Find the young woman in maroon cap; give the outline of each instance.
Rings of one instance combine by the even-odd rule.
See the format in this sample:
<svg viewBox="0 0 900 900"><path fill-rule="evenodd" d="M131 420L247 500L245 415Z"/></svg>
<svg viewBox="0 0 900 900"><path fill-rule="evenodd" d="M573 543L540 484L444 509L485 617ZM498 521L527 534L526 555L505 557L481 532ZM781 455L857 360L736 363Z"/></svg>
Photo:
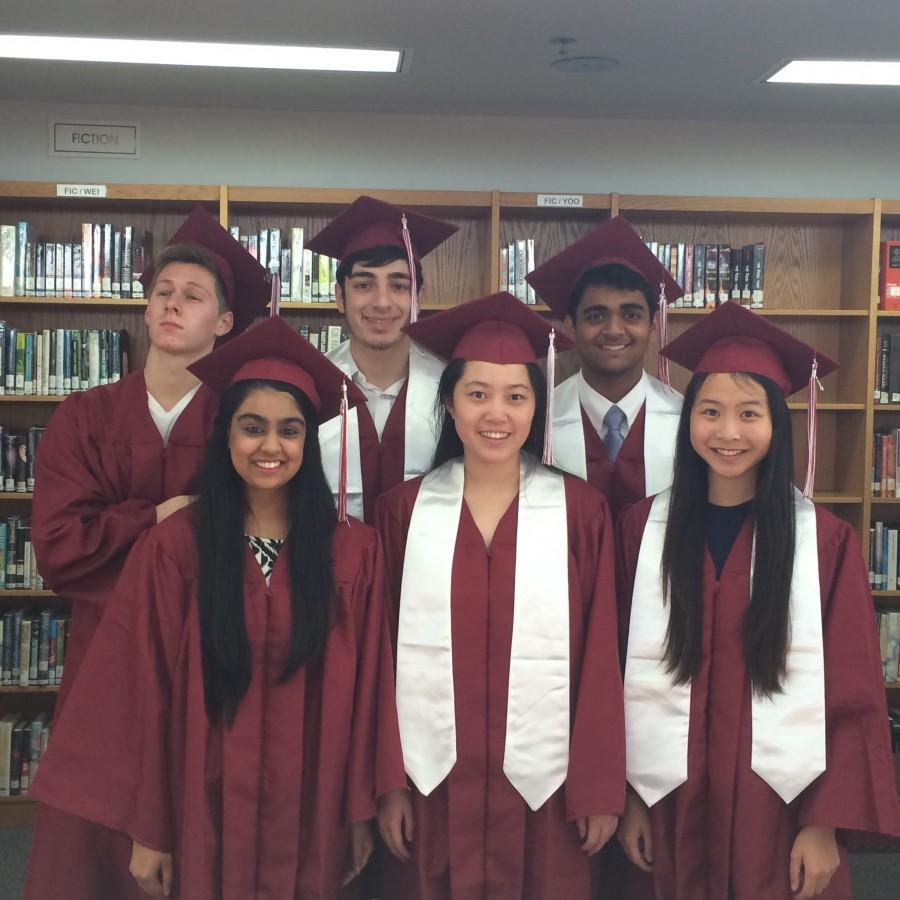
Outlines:
<svg viewBox="0 0 900 900"><path fill-rule="evenodd" d="M439 401L443 422L433 471L393 489L378 501L376 519L384 544L396 636L398 709L404 760L412 789L385 799L379 817L380 831L396 859L386 859L381 896L409 900L558 900L587 900L590 892L590 859L612 835L624 802L622 700L616 641L612 530L606 499L586 483L543 466L546 387L535 360L552 344L550 326L511 295L498 293L426 319L409 328L412 339L450 361L440 381Z"/></svg>
<svg viewBox="0 0 900 900"><path fill-rule="evenodd" d="M658 900L784 900L819 897L850 899L849 875L838 833L844 829L898 832L900 820L887 732L879 650L866 568L852 527L809 500L815 464L815 396L818 380L837 367L826 357L738 305L728 303L664 348L665 355L694 373L686 391L677 439L673 488L628 508L617 524L622 629L627 633L624 676L629 797L619 837L633 863L653 874ZM795 490L790 415L785 398L810 385L809 456L804 494Z"/></svg>
<svg viewBox="0 0 900 900"><path fill-rule="evenodd" d="M191 501L217 399L186 368L210 351L215 343L239 334L266 306L271 291L263 268L200 206L184 222L142 278L148 298L145 317L150 345L145 367L112 384L69 396L50 419L37 459L31 536L46 585L71 602L72 619L62 687L55 711L61 711L129 551L141 535ZM25 900L64 896L70 900L138 896L129 875L130 843L110 832L53 809L39 808L26 879ZM110 669L109 679L121 674Z"/></svg>
<svg viewBox="0 0 900 900"><path fill-rule="evenodd" d="M394 703L389 631L384 610L382 559L374 529L337 514L318 454L317 421L341 408L343 374L284 321L271 319L191 366L192 373L222 396L202 466L198 502L173 514L135 547L60 720L34 787L39 799L126 835L133 847L132 870L138 885L151 895L204 900L329 900L361 870L373 846L370 825L378 796L405 784Z"/></svg>

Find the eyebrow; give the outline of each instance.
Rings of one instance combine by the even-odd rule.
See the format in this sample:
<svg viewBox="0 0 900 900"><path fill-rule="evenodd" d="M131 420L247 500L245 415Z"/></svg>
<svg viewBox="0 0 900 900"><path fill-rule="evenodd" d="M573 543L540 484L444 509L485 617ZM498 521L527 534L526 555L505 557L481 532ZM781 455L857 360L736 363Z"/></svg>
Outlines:
<svg viewBox="0 0 900 900"><path fill-rule="evenodd" d="M624 303L617 307L615 307L622 311L647 311L645 306L639 303ZM583 312L588 312L596 310L608 311L610 307L604 304L594 304L583 307Z"/></svg>
<svg viewBox="0 0 900 900"><path fill-rule="evenodd" d="M206 286L199 282L193 281L188 281L185 283L191 286L200 288L204 290L208 290L207 286ZM157 285L162 284L169 284L173 285L175 283L173 279L169 278L159 278L156 283Z"/></svg>
<svg viewBox="0 0 900 900"><path fill-rule="evenodd" d="M268 423L268 419L255 413L247 412L239 416L238 421L242 421L248 419L261 423ZM278 420L279 424L298 423L305 426L305 420L300 417L289 417Z"/></svg>
<svg viewBox="0 0 900 900"><path fill-rule="evenodd" d="M750 399L752 400L740 401L735 405L740 406L761 406L765 405L763 400ZM698 398L698 403L705 403L717 406L722 406L725 402L709 398Z"/></svg>
<svg viewBox="0 0 900 900"><path fill-rule="evenodd" d="M350 273L349 278L373 278L377 277L375 272L364 270ZM388 279L397 279L410 280L410 276L408 274L399 272L392 272L387 275Z"/></svg>
<svg viewBox="0 0 900 900"><path fill-rule="evenodd" d="M494 386L485 382L475 380L464 383L464 387L468 388L471 387L482 387L489 388ZM514 389L522 389L531 390L531 386L524 384L513 384L505 386L505 389L509 390Z"/></svg>

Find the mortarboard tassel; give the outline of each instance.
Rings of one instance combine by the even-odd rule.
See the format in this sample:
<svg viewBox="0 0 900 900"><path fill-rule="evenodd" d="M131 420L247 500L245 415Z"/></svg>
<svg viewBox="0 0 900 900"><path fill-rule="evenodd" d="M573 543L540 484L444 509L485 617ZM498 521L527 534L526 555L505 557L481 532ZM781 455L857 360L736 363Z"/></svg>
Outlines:
<svg viewBox="0 0 900 900"><path fill-rule="evenodd" d="M341 389L342 393L340 406L341 430L339 460L338 522L348 522L347 507L347 423L348 411L347 382L343 379Z"/></svg>
<svg viewBox="0 0 900 900"><path fill-rule="evenodd" d="M660 293L658 303L659 333L659 348L662 349L668 342L667 300L665 290L665 281L660 281ZM671 387L669 376L669 359L660 353L658 356L658 379L667 387Z"/></svg>
<svg viewBox="0 0 900 900"><path fill-rule="evenodd" d="M278 270L280 265L278 261L272 259L269 264L271 290L270 299L270 308L269 315L272 317L279 315L281 288L281 282L280 275Z"/></svg>
<svg viewBox="0 0 900 900"><path fill-rule="evenodd" d="M401 219L403 243L406 250L410 276L411 303L410 314L410 324L416 323L418 316L418 295L415 262L408 226L407 218L404 212Z"/></svg>
<svg viewBox="0 0 900 900"><path fill-rule="evenodd" d="M550 330L546 367L547 395L546 399L544 445L542 460L544 465L553 465L552 426L554 412L553 405L555 389L555 369L556 361L555 338L555 329Z"/></svg>
<svg viewBox="0 0 900 900"><path fill-rule="evenodd" d="M809 394L807 416L807 468L806 479L802 494L806 499L811 499L813 494L816 463L817 424L817 392L823 388L817 376L818 362L814 356L809 383Z"/></svg>

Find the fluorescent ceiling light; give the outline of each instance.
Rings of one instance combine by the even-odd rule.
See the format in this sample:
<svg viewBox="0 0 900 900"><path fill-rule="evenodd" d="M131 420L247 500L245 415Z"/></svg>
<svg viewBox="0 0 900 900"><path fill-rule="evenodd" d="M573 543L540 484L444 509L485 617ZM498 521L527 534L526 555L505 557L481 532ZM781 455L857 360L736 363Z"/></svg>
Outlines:
<svg viewBox="0 0 900 900"><path fill-rule="evenodd" d="M240 68L371 72L399 72L403 53L399 50L374 50L319 47L102 38L68 37L2 34L0 38L0 58L129 63Z"/></svg>
<svg viewBox="0 0 900 900"><path fill-rule="evenodd" d="M792 60L767 79L767 83L787 83L900 86L900 60Z"/></svg>

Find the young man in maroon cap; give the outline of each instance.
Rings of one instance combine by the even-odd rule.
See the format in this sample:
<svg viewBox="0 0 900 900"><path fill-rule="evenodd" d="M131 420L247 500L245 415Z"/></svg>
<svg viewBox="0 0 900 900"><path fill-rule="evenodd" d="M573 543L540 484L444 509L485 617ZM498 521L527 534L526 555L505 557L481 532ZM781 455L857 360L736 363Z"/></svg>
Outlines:
<svg viewBox="0 0 900 900"><path fill-rule="evenodd" d="M42 441L37 461L32 533L39 568L48 586L71 602L72 619L57 713L62 709L127 555L136 541L156 524L190 503L217 399L186 368L211 350L215 342L242 332L265 307L271 294L264 269L203 208L196 208L142 278L149 298L145 316L150 342L145 367L118 382L69 397L54 414ZM24 895L27 900L59 896L79 900L140 896L128 869L132 843L121 835L47 807L39 808Z"/></svg>
<svg viewBox="0 0 900 900"><path fill-rule="evenodd" d="M340 259L336 291L338 307L345 315L351 338L327 356L348 375L366 396L366 404L350 411L347 428L347 512L370 523L376 498L394 485L425 472L432 463L436 442L434 410L438 382L444 363L411 341L402 328L415 319L422 280L421 258L453 234L457 227L362 195L310 242L309 249ZM334 419L319 428L325 473L336 495L340 465L340 420Z"/></svg>
<svg viewBox="0 0 900 900"><path fill-rule="evenodd" d="M575 341L582 369L559 385L554 394L553 461L560 468L585 479L606 493L614 513L625 505L662 490L671 483L674 446L682 396L644 371L644 357L657 327L656 316L661 295L670 303L683 292L627 222L618 216L593 231L527 275L529 283L564 323L564 329Z"/></svg>

